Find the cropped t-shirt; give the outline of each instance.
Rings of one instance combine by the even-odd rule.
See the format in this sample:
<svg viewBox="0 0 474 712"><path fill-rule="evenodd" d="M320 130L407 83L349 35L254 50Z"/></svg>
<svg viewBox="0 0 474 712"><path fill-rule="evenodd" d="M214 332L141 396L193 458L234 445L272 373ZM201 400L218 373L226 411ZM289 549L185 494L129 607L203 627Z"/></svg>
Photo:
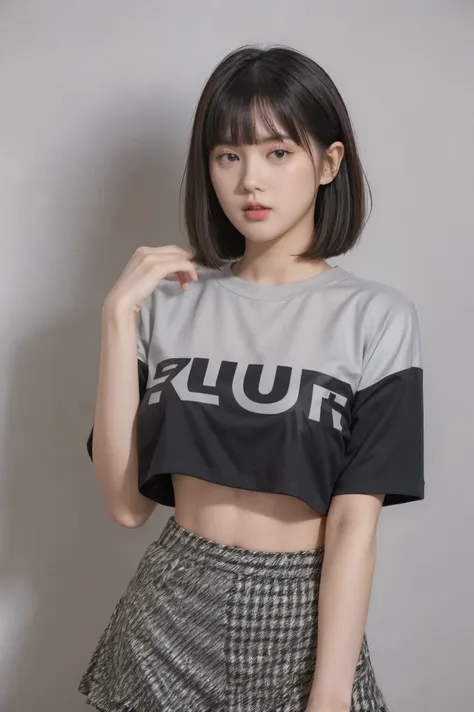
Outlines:
<svg viewBox="0 0 474 712"><path fill-rule="evenodd" d="M320 514L327 515L332 496L348 493L385 494L384 506L424 498L423 437L423 377L418 318L413 302L395 288L359 277L337 265L304 280L278 285L257 284L236 276L227 262L222 268L201 270L198 278L184 294L178 282L161 281L142 306L138 318L137 349L140 402L137 421L138 489L143 495L169 507L176 506L171 473L181 473L221 485L296 497ZM93 427L86 445L92 459Z"/></svg>

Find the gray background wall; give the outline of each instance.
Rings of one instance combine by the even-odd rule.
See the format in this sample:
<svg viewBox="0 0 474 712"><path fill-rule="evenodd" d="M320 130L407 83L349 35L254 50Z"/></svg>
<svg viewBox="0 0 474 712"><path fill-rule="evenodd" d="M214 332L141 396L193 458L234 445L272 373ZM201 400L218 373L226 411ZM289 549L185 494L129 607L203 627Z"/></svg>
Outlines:
<svg viewBox="0 0 474 712"><path fill-rule="evenodd" d="M86 707L75 686L94 645L147 544L159 534L172 509L161 507L141 530L124 531L107 519L85 448L93 413L99 350L100 304L137 245L181 242L177 200L192 112L205 79L224 54L243 43L286 43L307 52L330 72L350 108L374 198L374 210L359 249L335 261L361 275L397 286L417 304L422 331L425 371L427 500L383 511L380 527L379 554L368 626L374 664L393 712L469 710L474 696L472 512L473 482L472 450L473 246L473 96L472 87L474 8L469 0L360 1L270 0L261 2L109 0L44 0L36 2L3 2L0 6L0 233L2 277L0 281L1 336L0 617L0 708L2 712L78 712Z"/></svg>

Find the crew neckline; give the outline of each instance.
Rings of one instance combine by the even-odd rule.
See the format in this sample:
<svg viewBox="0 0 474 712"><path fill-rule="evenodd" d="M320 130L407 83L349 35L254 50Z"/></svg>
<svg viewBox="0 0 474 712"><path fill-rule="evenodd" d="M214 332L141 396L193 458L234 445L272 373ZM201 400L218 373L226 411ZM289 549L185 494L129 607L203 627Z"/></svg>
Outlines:
<svg viewBox="0 0 474 712"><path fill-rule="evenodd" d="M215 278L221 286L235 293L248 298L263 300L282 300L320 289L347 276L347 271L338 265L331 266L330 268L305 279L277 285L262 284L248 281L234 274L232 267L235 261L226 263L216 270Z"/></svg>

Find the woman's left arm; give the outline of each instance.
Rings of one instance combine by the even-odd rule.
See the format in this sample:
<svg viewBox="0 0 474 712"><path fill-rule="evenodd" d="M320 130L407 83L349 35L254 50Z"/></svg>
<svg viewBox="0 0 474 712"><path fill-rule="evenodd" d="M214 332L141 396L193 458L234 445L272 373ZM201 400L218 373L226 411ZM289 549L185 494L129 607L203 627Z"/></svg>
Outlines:
<svg viewBox="0 0 474 712"><path fill-rule="evenodd" d="M306 710L310 712L350 712L354 675L361 648L368 613L376 555L376 532L384 495L344 494L333 497L326 522L325 550L320 582L318 612L318 633L315 675Z"/></svg>
<svg viewBox="0 0 474 712"><path fill-rule="evenodd" d="M318 612L318 635L315 672L306 712L349 712L355 671L365 628L373 577L376 549L376 532L382 505L386 506L424 499L424 470L423 447L424 438L423 375L418 317L414 304L389 289L373 299L364 345L363 367L351 407L350 432L338 474L332 490L326 525L325 550L320 582Z"/></svg>

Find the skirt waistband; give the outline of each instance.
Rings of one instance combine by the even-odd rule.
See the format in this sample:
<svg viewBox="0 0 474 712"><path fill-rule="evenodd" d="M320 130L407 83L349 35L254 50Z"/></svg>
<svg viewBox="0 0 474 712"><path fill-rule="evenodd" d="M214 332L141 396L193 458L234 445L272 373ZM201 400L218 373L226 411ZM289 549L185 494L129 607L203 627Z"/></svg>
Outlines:
<svg viewBox="0 0 474 712"><path fill-rule="evenodd" d="M172 515L167 521L159 538L156 543L160 546L170 550L181 559L183 555L191 558L193 562L214 566L239 575L306 578L310 579L316 577L320 572L324 554L324 546L309 550L288 551L267 551L251 550L220 543L202 536L185 528L178 523Z"/></svg>

